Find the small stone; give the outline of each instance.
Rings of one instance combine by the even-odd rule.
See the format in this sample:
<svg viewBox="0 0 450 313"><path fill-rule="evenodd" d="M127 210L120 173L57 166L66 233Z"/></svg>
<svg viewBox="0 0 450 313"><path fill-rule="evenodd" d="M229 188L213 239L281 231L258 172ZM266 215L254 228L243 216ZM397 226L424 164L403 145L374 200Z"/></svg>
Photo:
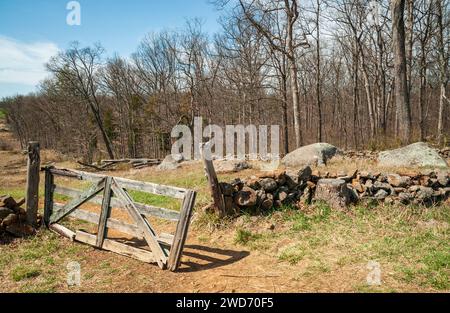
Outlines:
<svg viewBox="0 0 450 313"><path fill-rule="evenodd" d="M398 196L400 203L404 204L406 205L410 203L414 198L410 193L402 192L404 193L400 193Z"/></svg>
<svg viewBox="0 0 450 313"><path fill-rule="evenodd" d="M273 206L274 203L273 202L271 199L265 199L261 204L261 209L265 211L270 210Z"/></svg>
<svg viewBox="0 0 450 313"><path fill-rule="evenodd" d="M357 182L354 181L352 184L353 188L359 192L359 193L363 193L365 191L364 187L359 181Z"/></svg>
<svg viewBox="0 0 450 313"><path fill-rule="evenodd" d="M298 186L298 177L293 177L292 175L288 174L286 174L285 177L286 182L285 183L287 187L291 190L296 189Z"/></svg>
<svg viewBox="0 0 450 313"><path fill-rule="evenodd" d="M430 187L432 184L432 182L429 176L422 176L419 181L420 181L420 185L427 187Z"/></svg>
<svg viewBox="0 0 450 313"><path fill-rule="evenodd" d="M279 179L286 174L286 171L282 170L277 170L273 171L265 171L258 175L257 177L261 179L264 178L271 178L276 180Z"/></svg>
<svg viewBox="0 0 450 313"><path fill-rule="evenodd" d="M312 190L316 188L316 184L314 182L308 181L307 184L307 186L311 188Z"/></svg>
<svg viewBox="0 0 450 313"><path fill-rule="evenodd" d="M388 179L386 175L379 173L378 173L374 175L374 178L375 176L378 182L387 183L388 181Z"/></svg>
<svg viewBox="0 0 450 313"><path fill-rule="evenodd" d="M255 190L245 186L244 188L235 195L234 200L237 205L244 207L252 207L256 205L257 201L257 196Z"/></svg>
<svg viewBox="0 0 450 313"><path fill-rule="evenodd" d="M263 189L267 192L271 192L277 189L278 185L274 179L272 178L264 178L259 182L262 188Z"/></svg>
<svg viewBox="0 0 450 313"><path fill-rule="evenodd" d="M432 188L428 187L421 187L417 193L416 194L416 198L421 201L426 201L430 200L433 196L434 191Z"/></svg>
<svg viewBox="0 0 450 313"><path fill-rule="evenodd" d="M388 183L394 187L406 187L410 184L411 180L409 177L405 176L401 176L397 174L389 174L388 173L387 178Z"/></svg>
<svg viewBox="0 0 450 313"><path fill-rule="evenodd" d="M450 180L447 174L443 173L438 173L437 178L437 180L440 185L440 186L445 187L450 183Z"/></svg>
<svg viewBox="0 0 450 313"><path fill-rule="evenodd" d="M224 196L232 196L234 187L230 184L226 183L224 183L223 182L219 184L220 186L221 191Z"/></svg>
<svg viewBox="0 0 450 313"><path fill-rule="evenodd" d="M378 200L384 200L387 196L388 198L389 193L386 191L382 189L381 189L375 194L374 198Z"/></svg>
<svg viewBox="0 0 450 313"><path fill-rule="evenodd" d="M372 177L372 176L369 172L365 171L361 171L360 173L359 171L359 176L364 179L371 179Z"/></svg>
<svg viewBox="0 0 450 313"><path fill-rule="evenodd" d="M353 184L347 184L347 186L350 191L351 199L350 201L353 202L357 202L359 200L359 196L357 191L356 190L352 185Z"/></svg>
<svg viewBox="0 0 450 313"><path fill-rule="evenodd" d="M309 166L307 166L302 169L298 171L298 179L299 183L305 182L310 180L313 173L311 167Z"/></svg>
<svg viewBox="0 0 450 313"><path fill-rule="evenodd" d="M384 199L384 203L388 205L392 205L396 202L395 201L394 197L390 196L389 196Z"/></svg>
<svg viewBox="0 0 450 313"><path fill-rule="evenodd" d="M247 186L255 190L259 190L261 187L261 186L258 179L250 178L252 179L247 180L245 183Z"/></svg>
<svg viewBox="0 0 450 313"><path fill-rule="evenodd" d="M286 187L283 186L279 188L277 192L278 196L278 199L283 202L288 197L289 189Z"/></svg>
<svg viewBox="0 0 450 313"><path fill-rule="evenodd" d="M304 190L302 195L301 196L299 200L299 204L300 208L303 205L308 205L311 203L312 197L312 191L310 187L308 185Z"/></svg>
<svg viewBox="0 0 450 313"><path fill-rule="evenodd" d="M387 183L379 182L381 181L376 181L373 186L372 189L374 189L374 191L380 190L381 189L386 191L390 191L392 188L392 186Z"/></svg>

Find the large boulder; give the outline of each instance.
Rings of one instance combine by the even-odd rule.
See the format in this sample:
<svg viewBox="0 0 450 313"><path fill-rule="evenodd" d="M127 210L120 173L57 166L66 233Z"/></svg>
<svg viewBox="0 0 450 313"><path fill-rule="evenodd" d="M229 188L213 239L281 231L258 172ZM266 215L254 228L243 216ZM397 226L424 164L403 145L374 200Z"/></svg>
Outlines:
<svg viewBox="0 0 450 313"><path fill-rule="evenodd" d="M380 152L378 158L379 165L383 166L400 167L449 167L445 160L441 157L437 151L433 149L423 142L419 142L398 149Z"/></svg>
<svg viewBox="0 0 450 313"><path fill-rule="evenodd" d="M162 162L162 163L157 166L157 170L161 171L174 170L178 168L183 160L182 156L180 155L169 155L165 157L165 158Z"/></svg>
<svg viewBox="0 0 450 313"><path fill-rule="evenodd" d="M292 152L288 154L282 159L281 163L285 166L289 168L298 168L310 165L321 165L326 164L327 161L339 153L338 148L330 144L326 143L318 143L310 145L299 148Z"/></svg>

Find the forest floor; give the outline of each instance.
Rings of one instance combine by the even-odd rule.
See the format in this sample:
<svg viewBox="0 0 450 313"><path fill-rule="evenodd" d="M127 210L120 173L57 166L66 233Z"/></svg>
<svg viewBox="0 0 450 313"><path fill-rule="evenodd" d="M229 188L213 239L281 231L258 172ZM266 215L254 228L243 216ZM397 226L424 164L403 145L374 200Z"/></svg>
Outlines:
<svg viewBox="0 0 450 313"><path fill-rule="evenodd" d="M180 270L176 273L160 270L156 265L144 263L78 243L73 243L43 228L36 237L25 239L0 238L0 292L259 292L450 292L449 276L450 270L450 240L449 236L450 208L443 205L429 208L415 207L374 206L361 204L350 208L350 213L336 212L323 203L314 204L307 213L287 208L260 216L246 216L233 220L218 220L201 212L201 208L209 202L207 183L201 164L190 164L173 171L159 172L152 168L137 170L123 168L107 173L116 176L189 188L198 191L196 210L187 240ZM17 198L24 197L26 174L26 158L8 131L1 131L4 126L0 115L0 194L9 194ZM76 163L51 151L42 151L42 165L51 163L64 168L78 168ZM81 264L81 286L67 286L67 264L73 260ZM178 203L158 197L139 198L140 201L176 209ZM379 262L381 286L370 286L367 280L374 273L370 262ZM255 171L247 170L239 173L219 176L221 181L229 181L233 178L251 176ZM43 177L41 177L41 211L43 204ZM334 164L329 166L339 167L344 165ZM345 165L359 167L363 164ZM371 168L375 164L365 164Z"/></svg>

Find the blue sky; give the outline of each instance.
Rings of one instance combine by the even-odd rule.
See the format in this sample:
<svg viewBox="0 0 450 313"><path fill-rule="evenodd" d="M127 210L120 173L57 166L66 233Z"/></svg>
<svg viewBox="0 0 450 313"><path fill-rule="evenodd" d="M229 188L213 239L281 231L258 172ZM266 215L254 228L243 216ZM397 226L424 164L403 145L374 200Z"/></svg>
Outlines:
<svg viewBox="0 0 450 313"><path fill-rule="evenodd" d="M147 33L164 29L181 29L187 19L197 17L204 19L204 29L211 34L219 29L217 21L219 14L207 0L78 0L81 8L81 26L69 26L66 22L66 18L69 12L66 7L70 0L0 0L0 97L26 93L34 90L39 81L45 78L46 73L43 65L49 58L60 50L67 48L70 42L77 40L83 45L90 45L99 41L111 56L115 52L128 57L136 48L139 42Z"/></svg>

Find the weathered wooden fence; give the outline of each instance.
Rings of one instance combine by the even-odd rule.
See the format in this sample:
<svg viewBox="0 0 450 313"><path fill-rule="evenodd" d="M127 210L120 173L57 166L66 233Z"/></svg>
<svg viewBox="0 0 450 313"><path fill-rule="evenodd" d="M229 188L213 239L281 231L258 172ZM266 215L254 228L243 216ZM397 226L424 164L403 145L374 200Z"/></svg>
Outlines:
<svg viewBox="0 0 450 313"><path fill-rule="evenodd" d="M191 190L120 178L52 167L45 167L45 199L44 220L47 226L60 234L73 240L89 244L98 248L135 258L148 263L157 263L160 268L174 271L178 269L185 241L196 196L196 192ZM129 195L128 190L136 190L141 192L170 197L182 200L180 212L136 202ZM61 220L68 216L98 225L97 234L93 235L80 230L74 232L59 224ZM116 241L107 237L108 229L113 229L139 239L144 239L151 250L139 248ZM155 217L171 221L177 222L175 234L157 234L149 221L148 217ZM92 182L91 187L84 191L55 185L54 176L59 176ZM133 224L110 217L112 207L125 210L135 223ZM80 209L80 206L85 203L101 204L101 210L100 214ZM54 193L69 196L72 200L65 204L56 203L54 199Z"/></svg>

